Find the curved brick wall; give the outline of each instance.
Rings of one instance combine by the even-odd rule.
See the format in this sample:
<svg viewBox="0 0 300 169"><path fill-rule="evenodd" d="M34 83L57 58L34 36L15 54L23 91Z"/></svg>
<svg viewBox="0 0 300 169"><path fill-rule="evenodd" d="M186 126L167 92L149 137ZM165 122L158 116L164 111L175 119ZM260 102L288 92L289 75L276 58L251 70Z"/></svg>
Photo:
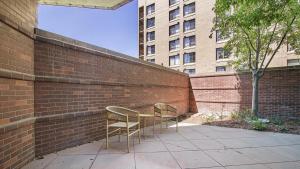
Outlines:
<svg viewBox="0 0 300 169"><path fill-rule="evenodd" d="M36 20L35 18L36 10L36 0L1 0L0 3L0 169L17 169L34 159L34 104L34 75L34 41L33 37Z"/></svg>
<svg viewBox="0 0 300 169"><path fill-rule="evenodd" d="M41 30L36 30L37 38L35 45L35 114L37 119L36 124L36 154L41 155L53 152L76 145L103 138L105 133L104 120L104 110L107 105L116 105L128 107L142 111L149 112L153 112L153 105L157 102L165 102L176 106L180 114L187 113L189 106L189 77L185 74L142 61L125 55L87 44Z"/></svg>

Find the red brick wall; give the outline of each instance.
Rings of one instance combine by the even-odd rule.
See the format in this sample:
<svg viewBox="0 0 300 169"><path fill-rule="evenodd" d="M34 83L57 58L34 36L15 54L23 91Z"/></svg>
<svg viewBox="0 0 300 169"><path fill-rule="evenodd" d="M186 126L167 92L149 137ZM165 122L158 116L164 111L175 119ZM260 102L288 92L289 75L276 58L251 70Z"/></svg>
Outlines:
<svg viewBox="0 0 300 169"><path fill-rule="evenodd" d="M125 56L120 54L66 38L39 30L37 32L38 37L35 43L35 72L36 76L35 87L35 114L37 118L36 125L36 154L41 155L49 153L73 146L104 138L104 111L106 106L111 105L123 106L147 112L152 112L153 106L156 102L167 102L177 107L180 113L184 113L188 111L189 93L189 78L184 74L142 61ZM52 40L56 39L60 41Z"/></svg>
<svg viewBox="0 0 300 169"><path fill-rule="evenodd" d="M33 36L34 32L36 7L36 0L1 0L0 3L0 169L19 169L34 158L34 131L33 126L34 118L34 84L33 80L34 68L34 43Z"/></svg>
<svg viewBox="0 0 300 169"><path fill-rule="evenodd" d="M252 90L251 81L251 75L248 73L241 74L222 75L202 76L197 76L190 78L191 87L190 96L190 112L208 113L227 114L234 111L238 111L244 109L251 109L251 103ZM291 68L269 69L261 80L259 88L260 90L259 94L260 102L259 101L261 115L269 117L272 116L277 116L287 118L300 118L300 71L299 67Z"/></svg>

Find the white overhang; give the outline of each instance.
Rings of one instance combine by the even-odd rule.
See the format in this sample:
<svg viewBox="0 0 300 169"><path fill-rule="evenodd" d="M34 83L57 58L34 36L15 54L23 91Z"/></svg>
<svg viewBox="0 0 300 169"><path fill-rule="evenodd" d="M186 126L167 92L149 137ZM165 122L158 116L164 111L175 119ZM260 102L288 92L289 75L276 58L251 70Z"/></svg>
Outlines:
<svg viewBox="0 0 300 169"><path fill-rule="evenodd" d="M38 0L39 4L49 5L64 6L78 7L87 8L104 9L108 9L112 10L116 9L129 2L133 0Z"/></svg>

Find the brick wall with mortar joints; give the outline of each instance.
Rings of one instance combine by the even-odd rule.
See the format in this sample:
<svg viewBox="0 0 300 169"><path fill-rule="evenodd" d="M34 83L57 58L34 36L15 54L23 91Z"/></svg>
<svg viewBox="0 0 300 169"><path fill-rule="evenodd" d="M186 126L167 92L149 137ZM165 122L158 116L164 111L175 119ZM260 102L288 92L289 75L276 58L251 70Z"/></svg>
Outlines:
<svg viewBox="0 0 300 169"><path fill-rule="evenodd" d="M19 169L34 158L35 155L34 146L34 81L34 29L36 22L36 10L37 4L36 0L2 0L0 3L0 82L0 163L0 169Z"/></svg>
<svg viewBox="0 0 300 169"><path fill-rule="evenodd" d="M252 86L251 81L251 73L241 73L239 74L231 74L207 75L191 77L190 106L190 111L206 114L215 113L224 114L245 109L250 109L251 107ZM300 118L300 71L299 67L284 67L282 68L272 68L267 71L261 80L259 85L260 111L261 115L267 117Z"/></svg>
<svg viewBox="0 0 300 169"><path fill-rule="evenodd" d="M130 58L124 57L114 57L114 53L104 53L100 50L94 50L87 44L80 42L73 43L71 39L40 30L36 30L38 39L35 43L35 76L36 74L34 93L35 91L35 116L37 117L36 126L36 155L42 155L61 150L66 148L96 140L103 139L105 135L105 107L111 105L115 105L127 107L149 113L153 113L153 105L157 102L165 102L177 107L179 113L186 113L188 110L189 92L189 79L187 75L155 65Z"/></svg>

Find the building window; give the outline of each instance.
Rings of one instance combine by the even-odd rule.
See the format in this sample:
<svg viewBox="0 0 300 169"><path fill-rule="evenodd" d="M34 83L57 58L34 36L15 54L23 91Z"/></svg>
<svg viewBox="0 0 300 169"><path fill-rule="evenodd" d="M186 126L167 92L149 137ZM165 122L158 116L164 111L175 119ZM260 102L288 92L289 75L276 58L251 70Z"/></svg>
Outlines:
<svg viewBox="0 0 300 169"><path fill-rule="evenodd" d="M147 59L147 62L154 63L155 63L155 59Z"/></svg>
<svg viewBox="0 0 300 169"><path fill-rule="evenodd" d="M216 51L216 60L224 59L229 58L230 54L231 53L227 52L222 48L217 48Z"/></svg>
<svg viewBox="0 0 300 169"><path fill-rule="evenodd" d="M194 13L195 13L195 2L193 3L189 3L191 4L184 5L184 11L183 9L184 13L184 16Z"/></svg>
<svg viewBox="0 0 300 169"><path fill-rule="evenodd" d="M196 42L195 39L195 35L187 37L184 38L184 48L189 47L195 46Z"/></svg>
<svg viewBox="0 0 300 169"><path fill-rule="evenodd" d="M300 65L300 59L289 59L291 60L287 60L287 66L296 66Z"/></svg>
<svg viewBox="0 0 300 169"><path fill-rule="evenodd" d="M148 15L153 14L155 11L155 4L150 4L152 5L148 5L146 9L147 16Z"/></svg>
<svg viewBox="0 0 300 169"><path fill-rule="evenodd" d="M175 66L180 64L180 59L179 55L173 55L175 56L170 56L169 59L169 66Z"/></svg>
<svg viewBox="0 0 300 169"><path fill-rule="evenodd" d="M147 19L147 28L150 28L155 26L155 18L149 18L151 19Z"/></svg>
<svg viewBox="0 0 300 169"><path fill-rule="evenodd" d="M180 45L180 43L179 39L175 39L177 40L173 40L169 42L169 49L170 51L174 50L179 49Z"/></svg>
<svg viewBox="0 0 300 169"><path fill-rule="evenodd" d="M183 56L183 63L186 64L191 63L195 63L195 52L190 52L192 53L185 53Z"/></svg>
<svg viewBox="0 0 300 169"><path fill-rule="evenodd" d="M193 20L184 21L184 32L188 31L196 29L195 28L195 19L191 19Z"/></svg>
<svg viewBox="0 0 300 169"><path fill-rule="evenodd" d="M226 67L224 66L217 66L216 68L216 72L225 72L226 71Z"/></svg>
<svg viewBox="0 0 300 169"><path fill-rule="evenodd" d="M219 42L224 41L230 38L230 33L229 33L225 35L222 34L220 30L216 30L216 42Z"/></svg>
<svg viewBox="0 0 300 169"><path fill-rule="evenodd" d="M147 55L155 54L155 45L150 45L152 46L147 46Z"/></svg>
<svg viewBox="0 0 300 169"><path fill-rule="evenodd" d="M171 6L179 2L179 0L169 0L169 6Z"/></svg>
<svg viewBox="0 0 300 169"><path fill-rule="evenodd" d="M170 36L175 34L179 33L179 23L176 24L169 27L169 34Z"/></svg>
<svg viewBox="0 0 300 169"><path fill-rule="evenodd" d="M155 31L151 31L153 32L148 32L147 35L147 41L151 41L155 40Z"/></svg>
<svg viewBox="0 0 300 169"><path fill-rule="evenodd" d="M183 72L188 74L191 75L195 74L196 72L196 70L194 69L184 69L184 71Z"/></svg>
<svg viewBox="0 0 300 169"><path fill-rule="evenodd" d="M177 8L169 12L169 21L171 21L179 17L179 8Z"/></svg>

